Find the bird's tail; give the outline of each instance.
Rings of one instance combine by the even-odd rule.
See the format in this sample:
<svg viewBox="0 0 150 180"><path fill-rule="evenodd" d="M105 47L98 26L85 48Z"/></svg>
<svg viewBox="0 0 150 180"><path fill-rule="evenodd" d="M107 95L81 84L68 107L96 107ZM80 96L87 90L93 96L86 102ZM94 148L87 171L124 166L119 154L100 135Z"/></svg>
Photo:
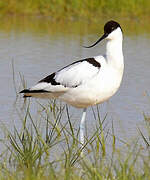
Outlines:
<svg viewBox="0 0 150 180"><path fill-rule="evenodd" d="M39 98L46 99L57 98L63 93L65 92L53 92L47 91L42 89L38 90L25 89L21 91L18 93L23 93L24 94L23 97L25 98L30 97Z"/></svg>
<svg viewBox="0 0 150 180"><path fill-rule="evenodd" d="M45 90L35 90L25 89L21 91L18 93L22 93L25 95L23 96L24 98L31 97L37 97L37 98L41 96L45 96L42 94L45 94L49 92Z"/></svg>

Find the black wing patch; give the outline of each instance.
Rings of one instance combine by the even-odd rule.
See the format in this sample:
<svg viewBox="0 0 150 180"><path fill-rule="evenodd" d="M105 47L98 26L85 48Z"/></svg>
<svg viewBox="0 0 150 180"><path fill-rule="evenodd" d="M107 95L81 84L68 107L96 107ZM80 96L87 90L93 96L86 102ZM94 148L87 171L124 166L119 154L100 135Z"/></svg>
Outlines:
<svg viewBox="0 0 150 180"><path fill-rule="evenodd" d="M24 93L24 97L23 95L24 98L31 97L33 96L27 95L25 94L27 93L31 93L29 94L34 93L45 93L49 91L44 90L40 89L42 90L35 90L25 89L19 92L20 93Z"/></svg>
<svg viewBox="0 0 150 180"><path fill-rule="evenodd" d="M93 58L87 58L89 59L85 59L82 61L86 61L96 67L98 68L102 67L100 66L102 65Z"/></svg>
<svg viewBox="0 0 150 180"><path fill-rule="evenodd" d="M40 89L42 90L35 90L25 89L19 92L20 93L44 93L49 91L44 90Z"/></svg>
<svg viewBox="0 0 150 180"><path fill-rule="evenodd" d="M40 82L44 82L51 83L53 85L60 85L60 83L55 81L54 76L55 78L56 73L52 73L52 74L39 81L40 84Z"/></svg>

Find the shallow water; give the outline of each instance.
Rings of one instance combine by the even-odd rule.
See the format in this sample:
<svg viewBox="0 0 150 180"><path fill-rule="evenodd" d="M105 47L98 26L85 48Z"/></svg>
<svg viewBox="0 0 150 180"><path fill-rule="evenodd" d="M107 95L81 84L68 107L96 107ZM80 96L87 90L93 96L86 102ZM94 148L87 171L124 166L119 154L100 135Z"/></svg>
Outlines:
<svg viewBox="0 0 150 180"><path fill-rule="evenodd" d="M72 62L86 57L90 57L105 53L105 42L102 43L91 49L86 49L82 48L82 45L88 45L96 41L103 31L102 26L98 28L95 24L71 22L73 23L56 23L37 18L29 23L24 20L8 21L8 26L6 25L0 27L0 80L1 87L0 94L0 123L6 125L11 128L14 124L19 127L21 122L16 109L23 105L23 98L19 97L16 103L16 93L14 87L12 61L14 62L15 78L17 92L22 89L21 81L19 74L24 75L28 88L47 75ZM150 98L148 97L150 86L150 34L148 34L148 30L141 31L138 27L138 23L134 22L131 27L129 23L123 27L128 27L124 35L124 46L123 48L125 60L125 70L122 84L118 92L107 102L100 106L102 116L103 118L108 111L107 125L111 127L113 119L115 133L119 138L130 140L136 137L138 133L137 127L143 128L143 112L149 114L150 104ZM89 108L87 118L87 126L94 126L95 121L94 120L91 108ZM79 125L79 120L81 115L81 111L71 107L71 112L73 115L73 119L78 121L77 125ZM33 113L37 111L36 101L32 99L31 106L31 110ZM41 102L46 104L48 102L42 100ZM132 32L136 29L135 33Z"/></svg>

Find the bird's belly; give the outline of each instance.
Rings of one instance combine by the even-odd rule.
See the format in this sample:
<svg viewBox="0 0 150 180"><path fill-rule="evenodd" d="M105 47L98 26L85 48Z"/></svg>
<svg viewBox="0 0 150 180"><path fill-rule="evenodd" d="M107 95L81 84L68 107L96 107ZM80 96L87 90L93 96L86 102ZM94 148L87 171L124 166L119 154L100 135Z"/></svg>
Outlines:
<svg viewBox="0 0 150 180"><path fill-rule="evenodd" d="M112 96L115 94L119 87L122 79L122 76L119 74L115 72L112 72L112 74L109 70L109 76L105 76L106 73L101 74L90 81L76 88L73 88L69 90L59 98L66 102L72 105L73 106L80 108L82 108L102 103L107 100Z"/></svg>
<svg viewBox="0 0 150 180"><path fill-rule="evenodd" d="M85 89L87 90L82 90L78 92L73 91L69 93L69 92L60 97L60 99L61 99L66 102L72 105L73 106L80 108L84 108L90 106L102 103L111 97L114 93L112 92L101 92L103 91L95 92L94 90L90 89Z"/></svg>

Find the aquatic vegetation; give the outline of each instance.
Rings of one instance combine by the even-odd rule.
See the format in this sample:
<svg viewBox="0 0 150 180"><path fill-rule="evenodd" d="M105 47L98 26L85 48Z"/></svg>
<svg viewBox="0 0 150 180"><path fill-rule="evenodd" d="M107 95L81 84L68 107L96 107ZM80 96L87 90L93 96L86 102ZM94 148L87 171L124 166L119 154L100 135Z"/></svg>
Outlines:
<svg viewBox="0 0 150 180"><path fill-rule="evenodd" d="M107 114L102 120L100 117L99 107L93 110L93 115L96 120L95 131L88 138L86 135L86 140L82 149L78 140L79 136L79 129L75 128L74 123L71 119L71 115L67 106L55 102L57 101L51 101L46 105L40 104L38 101L39 108L37 113L40 119L33 119L30 109L30 102L26 101L23 108L18 109L22 123L22 127L18 128L14 126L13 131L5 127L2 129L5 135L6 139L1 139L1 142L4 146L5 151L1 152L0 173L0 179L19 180L23 180L34 179L38 180L53 179L66 179L70 180L81 179L133 179L148 179L150 176L149 165L150 157L149 155L150 151L147 136L143 134L139 129L143 142L136 141L131 144L126 143L118 137L116 137L114 128L112 123L112 129L106 130ZM120 148L116 146L116 141L120 141L122 145ZM81 150L84 151L84 156L81 158ZM147 120L145 115L145 122L147 125ZM107 149L111 146L110 150Z"/></svg>

